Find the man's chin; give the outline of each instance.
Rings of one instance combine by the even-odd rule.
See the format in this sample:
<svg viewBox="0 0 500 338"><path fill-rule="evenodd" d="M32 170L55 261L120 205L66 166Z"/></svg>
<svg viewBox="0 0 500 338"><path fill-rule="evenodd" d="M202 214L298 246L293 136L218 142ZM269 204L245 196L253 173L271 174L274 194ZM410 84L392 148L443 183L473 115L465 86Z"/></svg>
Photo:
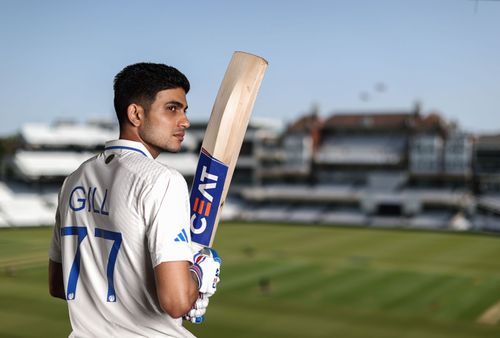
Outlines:
<svg viewBox="0 0 500 338"><path fill-rule="evenodd" d="M162 152L172 153L176 153L180 152L181 148L180 144L178 147L168 147L162 148Z"/></svg>

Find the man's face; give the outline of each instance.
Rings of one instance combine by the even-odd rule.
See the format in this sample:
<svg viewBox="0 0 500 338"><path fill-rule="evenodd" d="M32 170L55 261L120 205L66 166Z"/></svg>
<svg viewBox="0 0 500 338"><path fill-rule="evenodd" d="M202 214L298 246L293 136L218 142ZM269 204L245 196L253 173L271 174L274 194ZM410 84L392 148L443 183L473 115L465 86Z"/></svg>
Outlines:
<svg viewBox="0 0 500 338"><path fill-rule="evenodd" d="M181 148L181 144L184 138L185 131L190 125L189 121L186 116L187 104L185 90L180 88L162 90L158 92L154 101L145 113L145 119L143 124L139 129L139 135L153 156L154 157L158 156L161 151L178 152Z"/></svg>

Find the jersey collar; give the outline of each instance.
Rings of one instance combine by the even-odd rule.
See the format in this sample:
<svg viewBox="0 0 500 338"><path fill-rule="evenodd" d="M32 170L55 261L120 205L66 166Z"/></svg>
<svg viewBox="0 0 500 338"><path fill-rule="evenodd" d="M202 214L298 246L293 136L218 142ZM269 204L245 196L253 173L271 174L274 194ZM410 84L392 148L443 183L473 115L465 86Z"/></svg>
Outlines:
<svg viewBox="0 0 500 338"><path fill-rule="evenodd" d="M147 149L142 143L129 140L120 139L116 140L105 142L105 150L104 148L105 153L119 153L128 152L133 151L131 152L136 152L151 159L154 159Z"/></svg>

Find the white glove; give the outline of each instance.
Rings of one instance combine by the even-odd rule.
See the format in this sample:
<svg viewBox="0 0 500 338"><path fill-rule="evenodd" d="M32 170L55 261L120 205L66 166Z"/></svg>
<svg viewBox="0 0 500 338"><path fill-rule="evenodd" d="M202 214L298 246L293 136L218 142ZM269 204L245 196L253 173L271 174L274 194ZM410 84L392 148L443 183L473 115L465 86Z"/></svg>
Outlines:
<svg viewBox="0 0 500 338"><path fill-rule="evenodd" d="M222 260L214 249L209 248L205 248L198 252L194 256L194 264L190 268L191 271L195 273L198 281L198 288L200 293L204 294L208 297L212 296L216 291L217 284L220 280L220 269Z"/></svg>
<svg viewBox="0 0 500 338"><path fill-rule="evenodd" d="M200 324L204 321L204 315L208 306L209 302L209 298L206 294L202 294L200 293L198 298L190 311L182 318L193 323Z"/></svg>

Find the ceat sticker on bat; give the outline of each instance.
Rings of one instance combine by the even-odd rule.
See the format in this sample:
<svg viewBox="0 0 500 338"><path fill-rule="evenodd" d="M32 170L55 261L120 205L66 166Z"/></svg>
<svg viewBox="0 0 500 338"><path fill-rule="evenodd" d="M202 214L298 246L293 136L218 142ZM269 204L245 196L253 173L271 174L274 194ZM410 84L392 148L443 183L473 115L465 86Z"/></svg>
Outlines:
<svg viewBox="0 0 500 338"><path fill-rule="evenodd" d="M202 148L196 171L190 196L191 212L191 238L193 242L201 244L205 246L209 245L220 203L228 168L225 164L212 157L206 150Z"/></svg>

